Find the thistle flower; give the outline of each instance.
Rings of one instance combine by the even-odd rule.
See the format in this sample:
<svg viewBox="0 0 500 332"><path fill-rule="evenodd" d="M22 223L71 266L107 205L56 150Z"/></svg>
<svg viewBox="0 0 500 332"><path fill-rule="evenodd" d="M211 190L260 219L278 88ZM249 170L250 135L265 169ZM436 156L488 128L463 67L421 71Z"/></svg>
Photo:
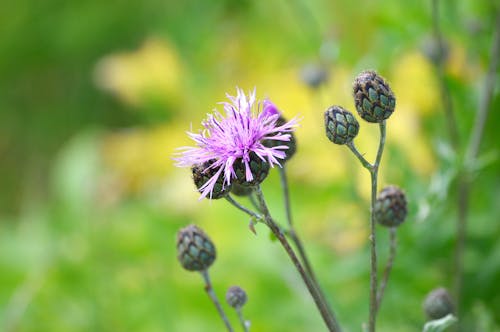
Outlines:
<svg viewBox="0 0 500 332"><path fill-rule="evenodd" d="M214 175L216 171L210 167L211 165L211 161L208 161L203 164L194 165L192 168L193 180L198 190L200 191L200 188ZM232 185L224 185L223 179L219 177L215 183L212 190L210 198L213 199L219 199L227 195L231 189Z"/></svg>
<svg viewBox="0 0 500 332"><path fill-rule="evenodd" d="M272 147L280 145L284 145L288 147L288 148L289 149L285 150L286 156L283 161L285 162L291 159L295 153L297 149L297 145L295 135L292 133L290 133L290 140L285 142L281 141L271 140L266 140L262 142L264 146L268 147ZM282 116L280 116L277 121L276 124L278 127L287 123L287 120Z"/></svg>
<svg viewBox="0 0 500 332"><path fill-rule="evenodd" d="M265 163L267 167L277 165L281 167L280 161L286 158L286 151L289 147L284 144L273 146L265 146L262 142L267 141L289 142L297 122L295 118L283 124L279 124L280 113L274 104L268 100L256 103L255 90L247 96L241 89L237 89L237 96L226 95L231 102L222 102L225 111L225 115L215 110L202 123L204 129L197 133L188 132L189 137L196 143L196 147L182 147L178 157L173 159L177 161L176 166L183 167L191 167L195 165L201 165L210 160L210 174L214 174L199 189L202 199L208 195L211 197L219 177L223 178L222 186L228 186L237 179L239 183L246 182L254 185L256 180L262 181L264 177L256 173L251 164L255 165L259 162ZM235 168L243 167L243 171L239 179Z"/></svg>

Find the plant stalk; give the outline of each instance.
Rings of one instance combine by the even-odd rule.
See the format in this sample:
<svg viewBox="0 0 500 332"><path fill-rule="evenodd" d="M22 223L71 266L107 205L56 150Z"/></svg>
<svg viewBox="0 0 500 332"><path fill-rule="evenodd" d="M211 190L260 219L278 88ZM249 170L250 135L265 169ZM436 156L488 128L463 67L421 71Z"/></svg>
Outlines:
<svg viewBox="0 0 500 332"><path fill-rule="evenodd" d="M229 332L233 332L234 331L227 317L222 308L214 291L213 290L210 278L207 270L202 270L201 273L205 282L205 290L214 304L227 329Z"/></svg>
<svg viewBox="0 0 500 332"><path fill-rule="evenodd" d="M317 307L327 327L330 332L337 332L341 331L340 327L334 315L330 313L320 293L305 270L289 243L282 230L274 221L271 216L262 192L259 185L257 186L255 192L263 213L264 215L264 220L266 224L279 241L301 276Z"/></svg>
<svg viewBox="0 0 500 332"><path fill-rule="evenodd" d="M444 61L445 63L444 54L444 41L439 22L439 0L432 0L432 22L434 38L437 44L438 49L437 58L435 63L440 89L447 126L447 130L450 138L450 143L455 150L455 153L459 145L459 133L457 127L457 123L453 106L450 90L445 78Z"/></svg>
<svg viewBox="0 0 500 332"><path fill-rule="evenodd" d="M474 126L469 140L464 162L464 170L460 177L458 199L458 214L456 234L455 263L455 270L454 293L457 304L456 312L460 315L461 310L464 262L463 261L466 245L467 223L469 208L470 191L472 186L470 173L473 169L479 150L482 138L496 83L496 74L499 66L500 50L500 7L497 11L495 27L492 44L489 67L485 79L482 94L478 103L478 110L475 117Z"/></svg>
<svg viewBox="0 0 500 332"><path fill-rule="evenodd" d="M303 264L312 281L315 285L317 289L320 293L324 303L330 314L333 315L332 309L326 299L326 297L322 289L319 284L309 259L306 253L305 248L293 225L293 221L292 217L290 199L288 182L286 172L285 165L279 169L281 184L283 191L286 216L288 227L287 234L290 238L294 244L297 249L298 253Z"/></svg>
<svg viewBox="0 0 500 332"><path fill-rule="evenodd" d="M389 257L385 268L384 273L377 296L377 306L376 310L379 311L382 301L384 294L389 278L394 262L396 254L397 248L397 227L390 227L390 248Z"/></svg>
<svg viewBox="0 0 500 332"><path fill-rule="evenodd" d="M377 289L378 285L377 276L377 264L376 241L376 223L374 215L374 211L377 195L378 175L378 171L383 153L386 137L386 122L385 120L379 124L380 134L380 139L376 157L374 164L370 164L356 148L352 141L347 144L349 148L354 154L365 168L370 172L371 180L371 188L370 231L369 240L370 238L370 294L369 317L368 332L375 332L376 326L377 304Z"/></svg>
<svg viewBox="0 0 500 332"><path fill-rule="evenodd" d="M260 215L247 208L236 201L232 196L228 194L225 198L229 202L234 206L240 210L246 213L252 217L256 219L256 221L260 220L263 218Z"/></svg>
<svg viewBox="0 0 500 332"><path fill-rule="evenodd" d="M245 320L242 313L241 308L237 308L234 310L236 310L239 320L244 331L245 332L249 332L249 328L246 321Z"/></svg>

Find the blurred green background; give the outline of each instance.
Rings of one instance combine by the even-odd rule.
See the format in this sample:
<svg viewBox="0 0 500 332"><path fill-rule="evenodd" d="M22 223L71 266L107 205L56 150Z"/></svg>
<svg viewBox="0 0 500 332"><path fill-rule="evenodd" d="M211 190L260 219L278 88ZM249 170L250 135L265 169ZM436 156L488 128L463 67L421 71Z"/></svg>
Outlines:
<svg viewBox="0 0 500 332"><path fill-rule="evenodd" d="M199 128L201 119L238 86L248 91L256 86L258 98L270 97L288 117L302 116L301 127L297 129L298 153L288 164L294 217L321 281L346 331L359 331L368 317L369 256L368 248L369 176L347 149L330 143L323 134L323 110L335 103L354 111L350 84L358 72L372 67L388 79L397 97L397 109L388 122L387 148L382 164L380 185L395 183L406 190L410 206L408 221L399 229L399 251L378 321L380 331L420 331L425 319L420 303L428 292L439 285L452 289L456 210L456 176L460 159L450 147L433 60L437 50L432 38L431 1L273 1L251 0L37 1L1 1L0 7L0 331L222 331L223 325L204 292L201 276L182 270L176 259L175 234L179 228L193 222L206 230L217 246L219 256L210 271L216 291L222 298L228 286L239 284L250 296L243 313L252 321L252 331L321 331L325 328L304 286L279 245L269 240L267 229L257 226L258 237L248 231L248 218L223 201L199 201L187 169L174 168L172 158L176 147L191 144L184 131ZM500 321L500 166L498 156L500 97L496 88L481 147L480 160L485 161L473 180L465 265L463 319L468 331L499 331ZM469 136L489 59L497 0L440 1L441 23L446 45L445 74L452 96L463 147ZM263 187L276 220L285 220L278 174L273 170ZM372 160L378 140L377 127L363 122L356 144ZM387 231L379 229L379 255L382 263L388 252ZM230 311L230 318L236 325L236 314Z"/></svg>

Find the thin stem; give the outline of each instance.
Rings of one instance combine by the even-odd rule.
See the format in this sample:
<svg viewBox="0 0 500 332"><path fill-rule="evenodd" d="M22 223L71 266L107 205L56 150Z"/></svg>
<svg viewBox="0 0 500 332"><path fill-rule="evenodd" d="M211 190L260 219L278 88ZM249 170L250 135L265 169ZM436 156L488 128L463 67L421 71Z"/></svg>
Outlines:
<svg viewBox="0 0 500 332"><path fill-rule="evenodd" d="M378 149L374 166L375 167L377 168L377 172L380 164L385 144L386 136L386 121L384 120L383 122L379 124L380 134L380 138L379 145Z"/></svg>
<svg viewBox="0 0 500 332"><path fill-rule="evenodd" d="M370 232L370 250L371 254L370 258L370 295L369 318L369 332L375 332L377 308L377 302L376 298L377 294L377 265L376 242L376 234L374 213L375 203L377 191L377 171L371 171L371 205Z"/></svg>
<svg viewBox="0 0 500 332"><path fill-rule="evenodd" d="M359 160L364 167L371 171L371 170L373 167L364 157L357 149L355 146L353 141L350 142L346 144L349 148Z"/></svg>
<svg viewBox="0 0 500 332"><path fill-rule="evenodd" d="M226 327L229 332L233 332L233 329L227 318L227 317L222 308L214 291L213 290L209 275L207 270L202 270L201 273L205 282L205 290L216 307L218 312L220 316L224 322Z"/></svg>
<svg viewBox="0 0 500 332"><path fill-rule="evenodd" d="M244 332L249 332L249 330L247 322L244 318L242 313L241 308L235 308L236 311L240 322L243 328Z"/></svg>
<svg viewBox="0 0 500 332"><path fill-rule="evenodd" d="M370 278L370 295L369 318L369 332L375 332L376 326L377 304L377 264L376 241L376 223L374 213L376 199L377 195L378 171L380 164L385 144L386 128L386 122L384 121L379 124L380 134L380 140L375 162L370 170L371 180L371 208L370 215L371 213L370 224L371 261Z"/></svg>
<svg viewBox="0 0 500 332"><path fill-rule="evenodd" d="M396 234L397 228L392 226L390 229L390 249L389 256L384 272L383 276L377 296L377 313L380 308L381 304L384 294L395 259L397 248L397 238Z"/></svg>
<svg viewBox="0 0 500 332"><path fill-rule="evenodd" d="M249 198L252 204L256 210L260 211L260 208L257 201L255 197L255 194L253 190L252 191L249 196Z"/></svg>
<svg viewBox="0 0 500 332"><path fill-rule="evenodd" d="M500 9L498 9L496 20L496 25L494 33L492 49L491 50L489 68L485 80L482 94L480 99L473 129L468 148L467 159L471 160L477 157L484 130L485 125L490 108L491 101L493 96L493 92L495 88L495 81L500 59Z"/></svg>
<svg viewBox="0 0 500 332"><path fill-rule="evenodd" d="M455 251L455 279L454 286L455 296L457 303L457 313L460 314L461 296L462 291L464 263L463 260L466 244L467 225L470 191L472 185L469 173L479 152L480 144L483 136L485 125L490 108L492 98L495 87L495 79L499 64L500 52L500 9L498 9L488 71L484 83L483 92L479 101L478 108L475 119L465 158L465 173L460 176L458 199L457 239Z"/></svg>
<svg viewBox="0 0 500 332"><path fill-rule="evenodd" d="M286 173L285 166L287 165L283 165L279 170L281 185L283 190L285 209L287 221L288 225L290 229L293 229L293 225L290 200L289 189Z"/></svg>
<svg viewBox="0 0 500 332"><path fill-rule="evenodd" d="M335 316L329 312L321 295L302 265L279 226L274 221L271 216L262 192L258 185L256 188L256 195L264 215L266 225L270 228L272 232L280 242L294 265L298 271L307 287L326 325L331 332L336 332L341 331Z"/></svg>
<svg viewBox="0 0 500 332"><path fill-rule="evenodd" d="M442 101L446 119L447 121L447 128L451 144L454 148L456 150L459 145L459 137L455 115L452 102L450 90L445 78L444 63L444 43L439 21L439 0L432 0L432 21L434 37L438 47L437 60L435 64L438 76Z"/></svg>
<svg viewBox="0 0 500 332"><path fill-rule="evenodd" d="M225 198L228 201L234 206L240 210L248 214L257 220L259 220L264 219L260 215L245 207L233 199L231 195L228 194Z"/></svg>
<svg viewBox="0 0 500 332"><path fill-rule="evenodd" d="M302 261L304 265L312 280L317 284L317 280L304 248L303 244L294 228L293 224L289 194L288 184L285 167L284 165L279 170L280 177L283 190L285 209L288 226L288 234L296 246Z"/></svg>
<svg viewBox="0 0 500 332"><path fill-rule="evenodd" d="M459 183L457 204L458 212L456 227L456 242L454 254L454 295L456 302L456 313L460 316L463 279L464 261L464 254L466 245L467 223L467 219L469 204L469 195L470 185L469 181L460 177Z"/></svg>
<svg viewBox="0 0 500 332"><path fill-rule="evenodd" d="M369 170L371 178L371 188L370 231L370 250L371 254L370 259L370 294L369 317L368 332L374 332L376 327L377 303L377 264L376 241L376 223L374 215L375 203L377 195L378 173L379 168L385 144L386 136L386 122L385 120L379 124L380 136L379 144L375 161L373 165L368 162L359 152L356 148L353 141L349 142L347 145L365 168Z"/></svg>
<svg viewBox="0 0 500 332"><path fill-rule="evenodd" d="M306 253L304 246L293 225L291 210L290 198L289 191L288 183L285 166L284 164L283 167L279 169L280 179L283 190L285 209L288 226L287 234L290 238L294 244L298 251L301 260L304 266L312 281L315 285L318 290L321 294L324 304L327 308L330 314L333 315L333 313L327 301L326 302L326 297L318 282L315 274L311 264Z"/></svg>

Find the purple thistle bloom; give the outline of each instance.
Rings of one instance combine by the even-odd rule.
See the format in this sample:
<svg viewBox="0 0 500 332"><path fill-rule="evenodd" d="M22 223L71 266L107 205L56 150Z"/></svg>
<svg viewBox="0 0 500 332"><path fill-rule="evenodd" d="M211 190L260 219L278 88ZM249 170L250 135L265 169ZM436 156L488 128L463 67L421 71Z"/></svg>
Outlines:
<svg viewBox="0 0 500 332"><path fill-rule="evenodd" d="M230 185L232 180L236 178L234 167L235 162L241 160L245 167L245 181L249 182L254 179L249 163L252 152L263 161L268 163L272 168L275 164L281 167L279 159L285 159L286 155L284 151L289 148L285 145L279 145L272 147L267 147L262 144L263 140L289 141L297 122L296 118L282 125L277 125L280 113L276 106L268 100L256 103L255 89L247 97L241 89L237 89L237 97L226 95L231 102L222 102L225 112L225 116L216 110L202 122L204 129L197 133L187 132L188 136L196 143L196 147L180 147L179 157L173 159L177 161L176 166L183 167L190 167L212 161L206 169L216 170L215 174L198 190L202 193L200 199L212 194L213 189L219 176L223 176L225 185Z"/></svg>

